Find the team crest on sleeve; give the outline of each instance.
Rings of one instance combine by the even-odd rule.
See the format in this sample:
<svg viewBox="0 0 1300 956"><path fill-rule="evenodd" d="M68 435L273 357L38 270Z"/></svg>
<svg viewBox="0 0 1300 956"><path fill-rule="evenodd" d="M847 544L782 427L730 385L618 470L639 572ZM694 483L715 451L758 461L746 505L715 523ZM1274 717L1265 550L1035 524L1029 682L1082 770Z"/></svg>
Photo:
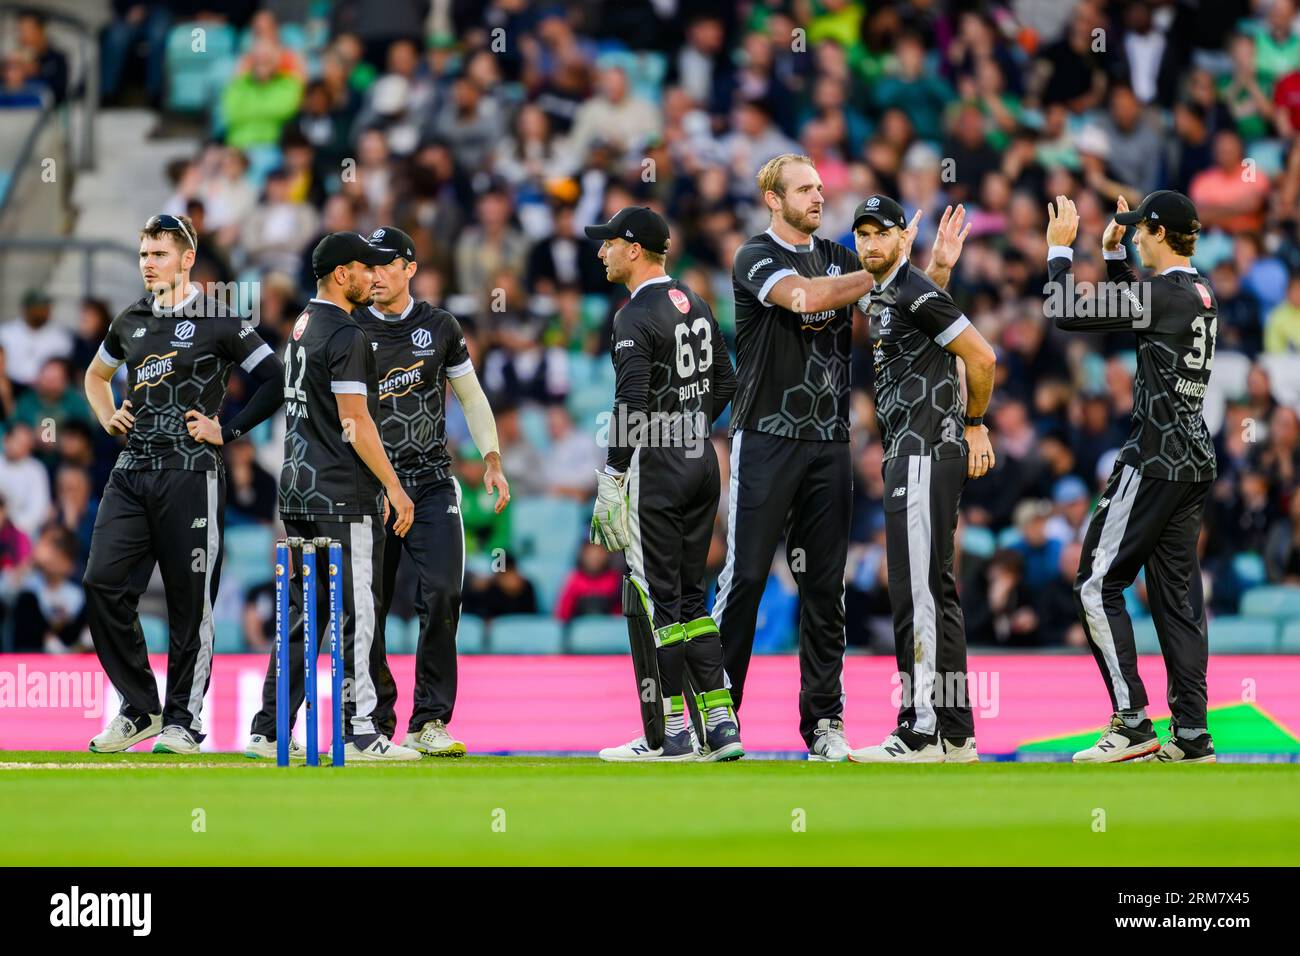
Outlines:
<svg viewBox="0 0 1300 956"><path fill-rule="evenodd" d="M689 299L686 294L676 289L670 289L667 294L675 307L683 314L687 314L690 309L690 304Z"/></svg>
<svg viewBox="0 0 1300 956"><path fill-rule="evenodd" d="M293 328L292 336L295 341L299 340L305 332L309 319L309 313L303 312L296 321Z"/></svg>

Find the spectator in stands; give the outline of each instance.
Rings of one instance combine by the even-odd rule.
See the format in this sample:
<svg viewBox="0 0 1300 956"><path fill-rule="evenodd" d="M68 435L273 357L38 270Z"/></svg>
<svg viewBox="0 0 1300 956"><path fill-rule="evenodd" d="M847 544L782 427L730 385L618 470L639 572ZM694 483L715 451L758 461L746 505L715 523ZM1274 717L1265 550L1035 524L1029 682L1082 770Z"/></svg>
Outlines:
<svg viewBox="0 0 1300 956"><path fill-rule="evenodd" d="M5 373L14 387L14 396L33 385L42 366L51 358L70 358L73 351L73 339L67 328L60 324L51 322L50 296L43 289L31 288L22 296L23 317L0 324L0 349L3 349Z"/></svg>
<svg viewBox="0 0 1300 956"><path fill-rule="evenodd" d="M1268 7L1265 21L1256 26L1253 34L1256 46L1257 79L1262 88L1270 89L1280 77L1300 67L1300 36L1296 31L1296 8L1294 0L1274 0Z"/></svg>
<svg viewBox="0 0 1300 956"><path fill-rule="evenodd" d="M1024 579L1024 557L1018 551L1002 549L994 553L985 569L983 587L977 588L966 610L968 636L976 643L1021 647L1038 643L1039 619L1033 605L1034 593Z"/></svg>
<svg viewBox="0 0 1300 956"><path fill-rule="evenodd" d="M228 526L244 523L271 523L276 517L278 481L257 462L256 446L247 441L228 443L225 448L227 483L227 510L226 521Z"/></svg>
<svg viewBox="0 0 1300 956"><path fill-rule="evenodd" d="M277 271L295 275L299 272L305 243L318 230L319 216L315 209L307 203L294 201L291 195L291 175L281 167L268 174L262 201L245 220L241 234L241 246L247 255L249 264L260 272Z"/></svg>
<svg viewBox="0 0 1300 956"><path fill-rule="evenodd" d="M26 50L17 49L5 53L0 71L0 109L44 109L52 104L53 98L48 88L36 78L36 66L30 54Z"/></svg>
<svg viewBox="0 0 1300 956"><path fill-rule="evenodd" d="M511 510L496 513L496 499L482 487L486 466L472 442L463 442L456 448L455 461L458 480L461 487L461 516L465 531L467 552L471 554L487 554L495 561L511 547ZM502 430L502 410L497 409L497 424L503 463L515 474L523 475L523 471L508 454L505 436ZM511 480L518 497L518 482Z"/></svg>
<svg viewBox="0 0 1300 956"><path fill-rule="evenodd" d="M70 362L64 358L51 358L42 366L32 387L18 398L11 421L23 423L31 427L37 439L37 453L48 461L54 457L59 428L71 421L77 421L89 426L95 419L80 389L71 386Z"/></svg>
<svg viewBox="0 0 1300 956"><path fill-rule="evenodd" d="M78 372L88 366L91 359L95 356L107 330L112 317L108 305L102 298L89 297L82 300L80 318L70 357L72 368Z"/></svg>
<svg viewBox="0 0 1300 956"><path fill-rule="evenodd" d="M265 581L250 588L245 592L240 622L245 644L250 653L269 651L275 636L275 594L273 581Z"/></svg>
<svg viewBox="0 0 1300 956"><path fill-rule="evenodd" d="M497 616L509 614L538 614L538 604L533 584L519 572L517 562L513 554L503 551L499 559L493 558L493 573L470 575L464 590L462 607L463 613L476 615L488 621Z"/></svg>
<svg viewBox="0 0 1300 956"><path fill-rule="evenodd" d="M9 515L14 524L31 539L35 539L37 533L49 516L51 504L50 480L47 471L33 456L35 437L31 428L24 423L13 423L4 438L4 454L0 461L0 495L9 503Z"/></svg>
<svg viewBox="0 0 1300 956"><path fill-rule="evenodd" d="M466 73L457 77L452 84L450 96L439 111L433 123L432 134L450 147L458 165L467 170L483 169L506 126L499 102L487 94L471 76Z"/></svg>
<svg viewBox="0 0 1300 956"><path fill-rule="evenodd" d="M1300 493L1293 493L1290 500L1290 508L1286 519L1276 523L1269 533L1264 554L1268 577L1271 582L1300 586Z"/></svg>
<svg viewBox="0 0 1300 956"><path fill-rule="evenodd" d="M0 573L9 572L25 564L30 558L31 546L29 537L14 525L9 516L7 504L4 498L0 495Z"/></svg>
<svg viewBox="0 0 1300 956"><path fill-rule="evenodd" d="M550 441L545 459L544 474L548 494L560 497L567 497L586 503L596 492L596 472L604 467L605 454L591 433L574 427L573 420L564 405L555 404L547 408L547 424Z"/></svg>
<svg viewBox="0 0 1300 956"><path fill-rule="evenodd" d="M1160 166L1165 150L1159 127L1143 110L1142 103L1131 87L1116 84L1111 89L1108 114L1099 127L1104 134L1109 145L1109 163L1114 170L1123 170L1126 183L1143 195L1154 190L1159 182Z"/></svg>
<svg viewBox="0 0 1300 956"><path fill-rule="evenodd" d="M12 604L16 652L43 651L47 653L89 652L93 649L84 633L84 594L74 579L77 545L72 533L55 523L43 530L33 546L29 570L17 569L5 576L4 590Z"/></svg>
<svg viewBox="0 0 1300 956"><path fill-rule="evenodd" d="M517 478L511 480L521 497L540 496L546 492L545 475L545 459L539 448L524 435L520 420L520 409L513 401L507 401L497 407L497 425L502 461Z"/></svg>
<svg viewBox="0 0 1300 956"><path fill-rule="evenodd" d="M501 312L501 307L492 303L493 288L491 280L502 268L515 276L522 276L528 252L528 241L511 223L511 199L503 184L497 184L480 196L476 204L476 224L465 229L457 243L455 252L457 288L461 293L474 296L479 302L479 310Z"/></svg>
<svg viewBox="0 0 1300 956"><path fill-rule="evenodd" d="M58 469L55 482L54 521L73 535L77 546L76 557L76 571L79 576L84 570L100 499L91 495L93 490L90 476L85 470L75 467L65 466Z"/></svg>
<svg viewBox="0 0 1300 956"><path fill-rule="evenodd" d="M1070 475L1057 480L1053 492L1053 502L1054 512L1048 520L1044 530L1048 538L1058 541L1065 547L1072 543L1082 541L1086 530L1091 501L1086 484L1078 476ZM1077 616L1071 611L1071 618Z"/></svg>
<svg viewBox="0 0 1300 956"><path fill-rule="evenodd" d="M100 40L100 92L104 103L114 103L119 97L122 80L137 49L145 49L145 89L150 102L156 107L161 104L164 85L164 70L168 31L171 23L169 4L152 0L112 0L113 15L104 27Z"/></svg>
<svg viewBox="0 0 1300 956"><path fill-rule="evenodd" d="M67 59L63 53L51 47L47 34L45 17L37 11L27 10L20 13L17 22L17 40L19 47L30 56L35 65L35 78L50 91L56 106L65 102L68 90L69 74Z"/></svg>
<svg viewBox="0 0 1300 956"><path fill-rule="evenodd" d="M1189 196L1195 203L1203 229L1218 228L1231 234L1256 232L1263 227L1269 193L1269 179L1266 173L1255 166L1243 167L1244 151L1240 137L1234 132L1224 130L1215 135L1213 142L1214 166L1199 173L1191 180Z"/></svg>
<svg viewBox="0 0 1300 956"><path fill-rule="evenodd" d="M621 572L613 567L610 553L600 546L585 541L579 553L578 565L570 574L561 589L555 609L555 617L567 623L577 616L614 614L621 612Z"/></svg>
<svg viewBox="0 0 1300 956"><path fill-rule="evenodd" d="M608 67L600 71L596 95L586 100L578 109L570 136L573 150L581 160L597 141L611 145L617 155L629 157L662 132L661 114L655 105L635 95L631 90L627 75L621 67Z"/></svg>
<svg viewBox="0 0 1300 956"><path fill-rule="evenodd" d="M1292 273L1288 283L1286 299L1272 310L1267 317L1264 330L1264 350L1271 353L1300 353L1300 270Z"/></svg>
<svg viewBox="0 0 1300 956"><path fill-rule="evenodd" d="M303 78L283 70L280 47L270 42L261 39L253 45L248 55L246 68L227 85L222 96L222 112L226 125L225 142L230 146L242 149L255 146L272 147L278 143L282 128L298 112L303 90Z"/></svg>
<svg viewBox="0 0 1300 956"><path fill-rule="evenodd" d="M1036 591L1055 578L1062 542L1049 536L1047 532L1047 519L1053 515L1052 502L1042 499L1031 499L1020 502L1014 513L1014 524L1020 539L1011 546L1023 559L1022 574L1025 585L1032 591Z"/></svg>
<svg viewBox="0 0 1300 956"><path fill-rule="evenodd" d="M956 98L953 89L937 72L926 67L925 57L926 53L922 38L917 33L907 32L899 36L895 44L896 64L894 71L878 80L873 87L874 102L880 111L896 108L904 109L909 113L915 126L929 139L936 140L939 135L945 110Z"/></svg>
<svg viewBox="0 0 1300 956"><path fill-rule="evenodd" d="M1087 647L1087 639L1079 619L1073 592L1073 586L1082 553L1081 541L1076 540L1064 545L1059 554L1057 575L1034 596L1034 610L1038 619L1039 639L1037 643L1043 646L1063 646L1082 649Z"/></svg>

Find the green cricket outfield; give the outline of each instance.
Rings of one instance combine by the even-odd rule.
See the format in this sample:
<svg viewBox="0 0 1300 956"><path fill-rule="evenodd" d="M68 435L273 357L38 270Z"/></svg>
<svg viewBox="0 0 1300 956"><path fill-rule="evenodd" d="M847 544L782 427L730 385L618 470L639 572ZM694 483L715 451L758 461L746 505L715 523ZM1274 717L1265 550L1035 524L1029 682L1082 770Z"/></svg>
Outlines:
<svg viewBox="0 0 1300 956"><path fill-rule="evenodd" d="M174 757L139 754L96 756L82 753L0 752L0 865L476 865L848 865L929 866L952 865L1298 865L1300 855L1300 764L1203 766L989 763L973 766L876 767L751 760L719 765L610 765L583 758L478 757L404 765L282 769L227 753Z"/></svg>

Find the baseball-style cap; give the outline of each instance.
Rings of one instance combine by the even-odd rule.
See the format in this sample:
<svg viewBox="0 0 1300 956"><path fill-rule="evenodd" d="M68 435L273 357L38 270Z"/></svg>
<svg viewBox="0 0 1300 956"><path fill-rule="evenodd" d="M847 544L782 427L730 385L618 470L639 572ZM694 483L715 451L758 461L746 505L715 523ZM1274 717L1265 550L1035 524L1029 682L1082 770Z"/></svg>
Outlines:
<svg viewBox="0 0 1300 956"><path fill-rule="evenodd" d="M649 251L662 254L667 252L669 237L668 223L658 214L648 207L633 206L621 209L606 223L587 226L584 231L588 238L602 240L619 238L640 244Z"/></svg>
<svg viewBox="0 0 1300 956"><path fill-rule="evenodd" d="M1115 216L1115 222L1128 227L1148 219L1153 226L1163 226L1172 232L1187 233L1195 231L1193 223L1199 220L1196 208L1190 199L1184 194L1170 190L1160 190L1148 194L1137 208Z"/></svg>
<svg viewBox="0 0 1300 956"><path fill-rule="evenodd" d="M314 276L319 279L328 274L336 267L355 261L371 266L385 264L393 260L398 254L396 249L368 241L364 236L354 232L337 232L325 236L315 247L312 254L312 264Z"/></svg>
<svg viewBox="0 0 1300 956"><path fill-rule="evenodd" d="M887 196L873 195L859 204L855 211L852 228L856 229L863 220L872 220L887 228L898 227L905 228L905 214L900 204Z"/></svg>
<svg viewBox="0 0 1300 956"><path fill-rule="evenodd" d="M394 227L386 226L375 230L368 239L369 244L393 248L397 251L395 258L401 257L409 262L416 262L414 243L411 237L403 231Z"/></svg>

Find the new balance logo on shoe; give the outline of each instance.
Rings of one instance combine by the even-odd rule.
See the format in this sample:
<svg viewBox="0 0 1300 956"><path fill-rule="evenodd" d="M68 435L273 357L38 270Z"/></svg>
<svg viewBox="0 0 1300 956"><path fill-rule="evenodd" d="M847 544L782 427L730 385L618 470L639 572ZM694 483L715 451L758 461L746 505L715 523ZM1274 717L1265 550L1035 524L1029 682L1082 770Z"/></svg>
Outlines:
<svg viewBox="0 0 1300 956"><path fill-rule="evenodd" d="M884 750L892 756L902 756L907 752L907 748L899 744L893 744L885 746Z"/></svg>

